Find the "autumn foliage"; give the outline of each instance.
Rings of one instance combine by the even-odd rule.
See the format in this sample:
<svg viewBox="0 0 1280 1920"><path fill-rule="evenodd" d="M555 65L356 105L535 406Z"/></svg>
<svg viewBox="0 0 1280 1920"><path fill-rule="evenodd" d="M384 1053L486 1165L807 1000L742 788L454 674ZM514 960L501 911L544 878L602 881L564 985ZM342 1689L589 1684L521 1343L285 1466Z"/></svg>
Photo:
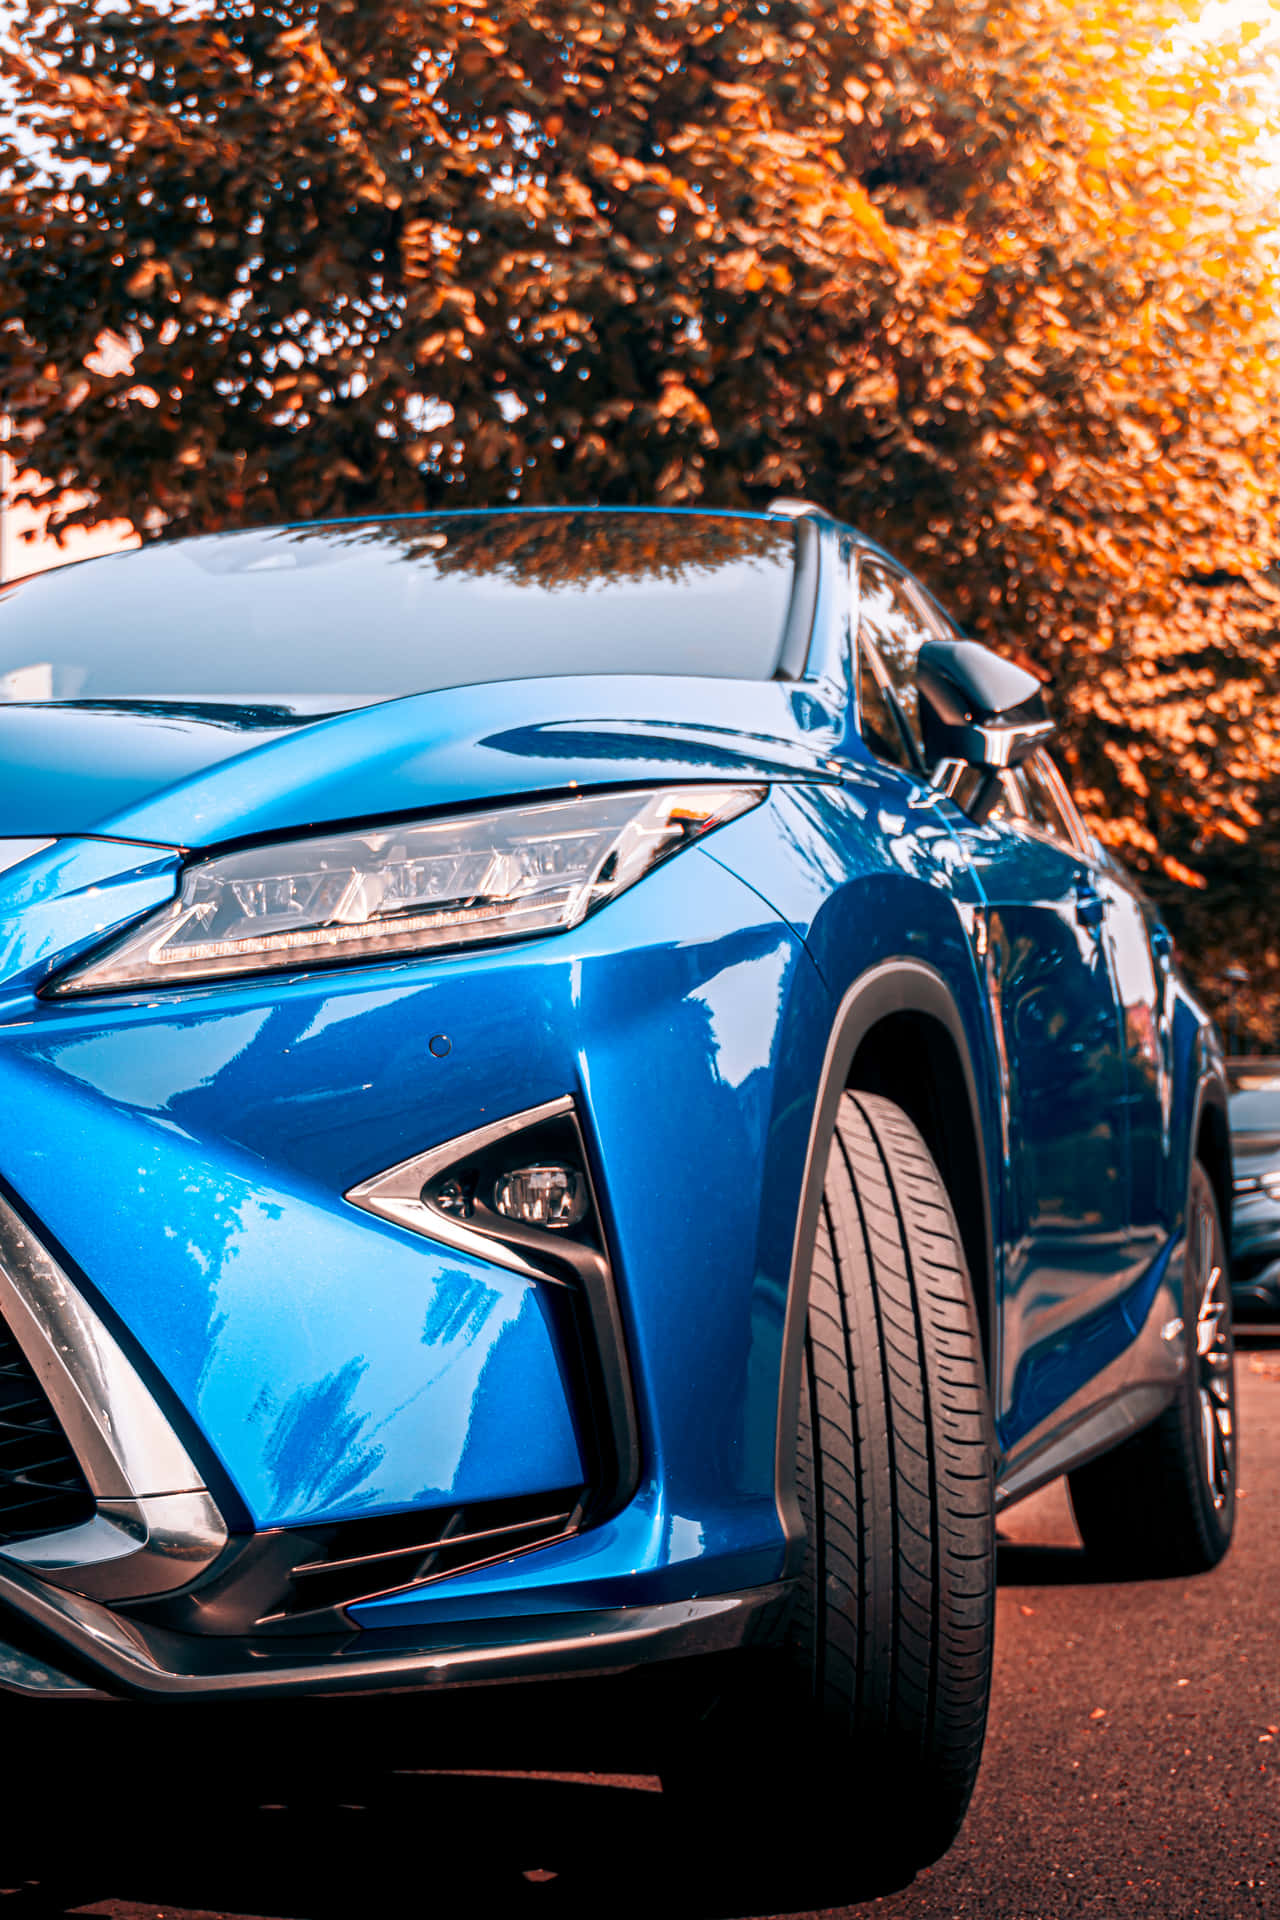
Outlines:
<svg viewBox="0 0 1280 1920"><path fill-rule="evenodd" d="M1241 959L1255 975L1259 1024L1280 1009L1280 590L1280 341L1277 252L1257 157L1269 99L1239 38L1196 51L1180 36L1200 8L1161 0L1012 0L998 9L914 0L496 0L476 6L316 0L312 4L26 8L19 0L0 69L23 102L28 135L0 155L0 394L49 500L88 485L105 512L170 532L369 509L553 500L764 505L775 492L804 493L872 532L916 566L975 633L1030 661L1053 678L1075 784L1097 830L1166 900L1207 979Z"/></svg>

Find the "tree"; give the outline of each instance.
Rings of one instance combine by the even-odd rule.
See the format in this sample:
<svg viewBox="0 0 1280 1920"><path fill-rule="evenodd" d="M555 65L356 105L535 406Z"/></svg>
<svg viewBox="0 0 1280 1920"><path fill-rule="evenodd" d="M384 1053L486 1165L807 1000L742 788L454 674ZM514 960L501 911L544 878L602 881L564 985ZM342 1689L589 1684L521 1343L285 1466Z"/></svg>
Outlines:
<svg viewBox="0 0 1280 1920"><path fill-rule="evenodd" d="M1177 38L1199 7L1170 0L1012 0L998 11L924 0L496 0L411 6L378 0L100 11L96 0L49 8L19 2L0 71L23 98L26 136L0 155L0 398L63 525L89 510L58 504L76 486L152 533L382 508L557 500L749 504L800 490L876 534L918 568L976 632L1053 677L1075 782L1098 833L1147 875L1206 959L1224 924L1255 971L1280 949L1280 908L1253 897L1280 868L1280 636L1276 633L1280 427L1276 252L1250 172L1267 119L1256 57L1239 39L1197 50ZM1196 901L1212 875L1215 919ZM104 363L104 333L129 350Z"/></svg>

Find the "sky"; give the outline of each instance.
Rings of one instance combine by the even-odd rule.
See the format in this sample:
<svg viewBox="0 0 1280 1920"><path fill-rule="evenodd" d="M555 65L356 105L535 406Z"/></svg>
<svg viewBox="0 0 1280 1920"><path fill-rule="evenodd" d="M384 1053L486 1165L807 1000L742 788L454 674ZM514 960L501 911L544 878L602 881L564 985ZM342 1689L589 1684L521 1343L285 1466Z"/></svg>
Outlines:
<svg viewBox="0 0 1280 1920"><path fill-rule="evenodd" d="M1201 11L1198 29L1192 37L1207 39L1248 23L1259 23L1267 37L1280 30L1280 7L1271 0L1209 0ZM4 7L0 1L0 13Z"/></svg>

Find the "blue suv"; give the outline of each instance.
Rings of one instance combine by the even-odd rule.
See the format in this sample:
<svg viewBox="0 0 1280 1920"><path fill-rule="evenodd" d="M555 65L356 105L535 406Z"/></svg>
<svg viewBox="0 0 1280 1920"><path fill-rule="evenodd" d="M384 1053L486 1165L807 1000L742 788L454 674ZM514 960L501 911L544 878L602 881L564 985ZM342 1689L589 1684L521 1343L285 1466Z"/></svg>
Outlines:
<svg viewBox="0 0 1280 1920"><path fill-rule="evenodd" d="M1116 1572L1195 1572L1225 1553L1233 1524L1234 1384L1224 1231L1232 1184L1222 1058L1155 911L1083 826L1045 745L1053 729L1036 679L969 640L886 552L823 514L784 503L764 514L554 508L369 518L178 540L32 577L0 594L0 1684L27 1695L242 1698L608 1674L664 1662L677 1675L667 1785L703 1815L719 1795L780 1844L929 1861L958 1830L979 1760L989 1693L996 1512L1065 1471L1086 1546Z"/></svg>

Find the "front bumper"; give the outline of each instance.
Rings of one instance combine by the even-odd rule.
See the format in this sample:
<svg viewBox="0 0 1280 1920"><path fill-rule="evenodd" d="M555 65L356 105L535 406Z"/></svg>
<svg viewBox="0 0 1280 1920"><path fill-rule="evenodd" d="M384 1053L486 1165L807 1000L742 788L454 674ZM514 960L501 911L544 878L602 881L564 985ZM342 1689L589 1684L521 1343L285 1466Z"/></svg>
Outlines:
<svg viewBox="0 0 1280 1920"><path fill-rule="evenodd" d="M109 1429L124 1403L146 1405L154 1453L89 1482L96 1507L83 1538L0 1544L0 1685L129 1694L320 1692L619 1670L645 1659L723 1649L773 1631L787 1551L774 1497L774 1433L788 1265L813 1085L827 1029L825 992L798 938L742 883L695 850L568 937L474 957L237 984L178 995L50 1006L16 990L0 1016L0 1181L12 1197L9 1266L45 1260L76 1318L65 1352L111 1348L115 1373L92 1388ZM400 1161L566 1095L583 1123L617 1282L616 1353L634 1395L637 1457L625 1500L592 1511L594 1458L565 1330L539 1280L360 1211L353 1193ZM329 1603L303 1622L273 1609L273 1594L298 1572L320 1572ZM440 1550L478 1533L495 1546L459 1569ZM367 1551L381 1565L356 1589L328 1579Z"/></svg>
<svg viewBox="0 0 1280 1920"><path fill-rule="evenodd" d="M9 1644L0 1629L0 1690L41 1698L240 1699L446 1686L621 1672L650 1661L729 1651L770 1639L785 1615L787 1590L780 1582L748 1592L655 1604L451 1624L413 1631L361 1630L337 1606L305 1609L300 1619L257 1622L264 1631L227 1631L297 1574L297 1559L318 1550L315 1530L232 1540L211 1494L163 1411L109 1330L14 1209L0 1198L0 1308L22 1351L28 1397L41 1395L81 1471L87 1514L77 1523L8 1540L0 1555L0 1609L9 1621ZM384 1555L320 1559L319 1579L376 1579ZM319 1535L352 1546L360 1522ZM63 1487L52 1498L55 1515L76 1495ZM47 1489L36 1488L37 1513L51 1504ZM390 1555L393 1568L405 1573L404 1552ZM428 1561L460 1544L455 1534Z"/></svg>

